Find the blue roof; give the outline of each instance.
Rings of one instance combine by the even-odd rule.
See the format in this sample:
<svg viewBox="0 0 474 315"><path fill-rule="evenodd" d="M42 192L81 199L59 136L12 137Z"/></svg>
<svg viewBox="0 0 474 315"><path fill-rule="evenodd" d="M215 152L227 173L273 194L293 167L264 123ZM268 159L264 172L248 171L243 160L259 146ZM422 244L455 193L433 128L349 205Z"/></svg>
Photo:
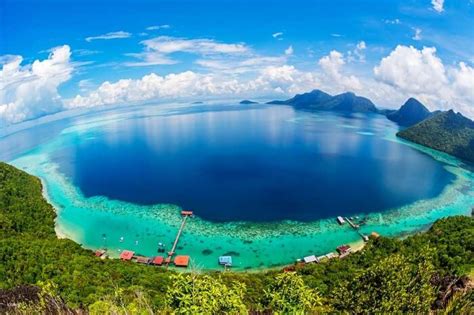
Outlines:
<svg viewBox="0 0 474 315"><path fill-rule="evenodd" d="M219 264L224 265L232 265L232 257L230 256L220 256L219 259Z"/></svg>

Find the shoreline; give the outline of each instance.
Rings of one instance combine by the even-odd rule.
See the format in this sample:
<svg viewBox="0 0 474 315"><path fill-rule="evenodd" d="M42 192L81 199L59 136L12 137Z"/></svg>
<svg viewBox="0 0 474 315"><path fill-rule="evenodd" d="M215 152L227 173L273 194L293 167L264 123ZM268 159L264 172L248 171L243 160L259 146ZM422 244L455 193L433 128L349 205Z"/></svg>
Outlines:
<svg viewBox="0 0 474 315"><path fill-rule="evenodd" d="M71 126L63 130L60 136L17 157L10 163L41 179L43 197L52 205L56 213L55 224L55 233L58 238L69 238L86 249L93 250L107 247L115 258L124 248L149 257L155 256L158 242L162 242L167 246L173 242L180 223L179 206L166 204L143 206L111 199L101 196L86 198L81 192L67 177L60 173L58 165L50 159L51 154L71 141L91 128L95 130L96 120L85 125ZM337 225L335 212L334 217L307 222L285 221L257 223L241 222L213 223L198 217L188 220L184 233L177 249L178 254L188 255L196 259L197 268L208 270L220 270L216 259L222 255L231 255L234 259L234 270L243 272L265 270L283 267L309 255L319 256L335 251L336 247L345 244L351 245L354 251L362 250L364 243L358 233L346 224L343 226ZM445 169L454 175L454 180L446 186L440 194L430 199L422 199L408 205L380 212L352 214L364 218L365 224L358 229L362 234L367 235L374 231L385 237L405 237L416 233L427 228L439 218L452 215L467 214L474 200L474 174L462 167L461 162L453 157L397 139L391 130L385 130L383 139L402 143L427 154L444 165Z"/></svg>
<svg viewBox="0 0 474 315"><path fill-rule="evenodd" d="M49 189L44 178L37 176L41 180L43 196L47 202L51 204L56 213L55 224L55 231L58 238L65 238L70 239L78 244L83 248L92 252L103 247L87 245L87 242L81 242L79 237L80 233L70 233L73 231L64 230L64 226L60 221L60 214L63 209L54 202L54 197L50 196L52 193ZM276 265L273 264L264 266L254 266L247 268L244 263L231 269L236 272L257 272L281 269L296 262L291 258ZM363 240L357 234L357 240L348 242L339 240L336 246L323 253L317 251L313 251L307 255L316 254L326 254L330 252L334 252L337 246L348 244L353 248L353 253L363 249L365 244ZM331 224L330 230L334 232L347 231L354 231L346 225L344 226L338 226L335 221ZM402 232L394 236L381 233L382 236L402 238L418 233L421 229L411 230L411 233ZM210 271L221 271L222 267L218 266L216 261L215 267L203 266L198 263L196 269ZM117 259L121 250L112 246L109 250L112 255L111 259ZM201 225L201 219L197 219L199 222L193 220L188 223L192 228L196 224ZM304 223L292 222L292 225L300 225L305 226L309 223ZM152 257L149 253L136 252ZM270 236L264 237L260 235L264 239L272 239ZM121 249L127 249L127 245L122 245ZM285 223L279 223L276 227L285 225ZM321 225L323 222L317 222L316 225ZM306 254L296 257L303 258ZM177 218L178 216L175 211L174 217ZM192 231L190 235L196 235ZM332 222L332 220L328 220L327 222ZM430 227L434 221L429 224ZM155 220L159 220L158 216ZM315 232L317 237L318 232ZM311 248L312 246L307 247Z"/></svg>
<svg viewBox="0 0 474 315"><path fill-rule="evenodd" d="M88 242L81 241L80 233L75 233L71 230L67 230L61 221L60 215L64 208L59 206L65 204L59 200L57 205L54 196L50 196L55 192L50 190L45 180L42 176L38 176L42 185L42 194L46 201L51 204L54 209L56 214L55 223L55 231L58 238L66 238L78 243L81 247L93 251L104 247L98 246L87 245ZM361 251L364 247L364 242L358 234L355 241L346 241L338 239L336 246L323 252L316 250L311 251L312 246L308 246L308 250L307 254L301 254L295 258L302 258L305 256L313 254L318 255L334 252L337 246L348 244L353 248L353 252ZM255 265L250 268L245 267L245 262L233 269L236 272L255 272L272 270L284 268L284 267L292 264L297 260L290 257L284 261L282 261L276 265L272 264L260 266ZM337 233L337 232L346 231L346 233L352 233L354 230L346 225L342 226L338 225L334 220L327 220L324 222L311 223L319 226L324 223L329 224L329 231ZM213 264L205 264L204 266L197 262L197 269L215 271L223 270L217 263ZM384 236L391 237L404 238L417 233L421 230L425 230L426 228L413 230L408 233L401 231L396 236L379 233ZM202 219L196 218L188 223L190 230L195 226L198 230L189 234L196 235L200 230L199 226L203 224ZM113 246L108 249L111 254L111 259L117 259L121 250ZM291 226L299 225L304 227L310 225L306 223L291 222ZM283 222L276 225L272 224L275 228L282 227L289 223ZM131 249L129 245L120 244L119 248L126 249ZM274 237L267 235L268 236L259 235L263 240L270 239ZM176 210L178 209L177 206L173 216L176 220L179 217ZM148 252L142 252L139 250L136 252L152 257ZM120 204L127 212L128 204ZM164 219L167 222L166 218L155 217L152 221ZM173 229L178 224L172 224L169 228ZM364 226L360 227L364 233L371 233L364 230ZM319 235L318 231L315 231L315 237ZM66 194L72 197L76 194ZM324 230L320 234L324 237ZM373 229L370 225L367 229ZM106 203L114 201L107 200ZM96 211L93 208L88 210ZM387 226L391 226L390 221ZM67 199L69 197L62 195ZM299 237L305 237L303 234ZM242 240L247 239L242 237ZM55 168L51 167L50 170ZM432 222L428 225L431 226ZM85 202L91 200L85 200ZM236 238L239 239L238 235ZM253 228L258 229L258 227Z"/></svg>

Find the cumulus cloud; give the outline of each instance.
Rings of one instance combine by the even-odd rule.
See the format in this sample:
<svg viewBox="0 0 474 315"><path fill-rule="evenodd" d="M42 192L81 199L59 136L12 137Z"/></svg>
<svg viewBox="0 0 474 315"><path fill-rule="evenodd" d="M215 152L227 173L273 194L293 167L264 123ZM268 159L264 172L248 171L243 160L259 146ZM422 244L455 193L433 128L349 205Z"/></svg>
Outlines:
<svg viewBox="0 0 474 315"><path fill-rule="evenodd" d="M328 78L334 85L342 88L348 90L358 90L362 88L361 83L358 78L352 75L346 75L342 72L342 68L346 63L344 59L344 55L337 51L333 50L328 55L321 58L318 63L324 73Z"/></svg>
<svg viewBox="0 0 474 315"><path fill-rule="evenodd" d="M405 46L399 45L386 57L382 59L379 65L374 68L374 73L376 78L388 84L401 89L407 92L417 94L423 92L428 92L433 93L443 87L448 83L444 66L442 62L436 55L436 48L432 47L430 48L426 47L421 50L416 49L412 46Z"/></svg>
<svg viewBox="0 0 474 315"><path fill-rule="evenodd" d="M140 61L127 63L128 66L145 66L154 65L173 64L178 62L178 61L170 57L171 54L179 52L183 52L192 54L205 55L209 56L211 55L226 54L230 55L235 54L243 54L248 52L249 48L244 43L222 43L214 40L202 38L203 39L193 39L179 38L167 36L161 36L143 41L141 43L145 47L143 52L139 53L129 54L131 56L140 59Z"/></svg>
<svg viewBox="0 0 474 315"><path fill-rule="evenodd" d="M443 12L444 10L444 0L432 0L431 3L433 7L433 9L439 13Z"/></svg>
<svg viewBox="0 0 474 315"><path fill-rule="evenodd" d="M62 109L61 97L58 93L58 87L63 83L69 80L73 71L73 66L70 60L71 51L69 46L65 45L52 49L47 59L41 61L37 60L28 65L22 66L23 58L19 56L10 57L3 61L2 68L0 72L1 83L0 88L0 122L3 124L15 123L56 112Z"/></svg>
<svg viewBox="0 0 474 315"><path fill-rule="evenodd" d="M257 54L244 44L236 43L223 43L207 39L194 40L166 37L158 37L147 43L151 58L166 58L174 63L174 52L182 52L199 55L195 62L203 71L186 71L164 75L150 73L138 79L124 79L113 82L109 81L97 84L87 79L78 82L79 95L65 100L58 95L58 86L70 79L75 65L70 60L71 51L68 45L54 48L47 59L22 66L22 57L9 55L0 57L1 70L0 75L0 123L15 123L67 109L126 104L138 104L149 101L170 101L199 99L256 97L281 98L318 88L334 94L346 91L353 91L370 98L377 104L384 107L398 107L409 97L416 97L432 110L452 108L474 118L472 106L474 102L474 68L463 62L453 65L445 65L437 55L434 47L417 48L399 45L373 69L373 76L356 76L351 73L351 58L356 61L364 60L363 52L368 48L362 40L350 51L345 54L335 50L320 58L313 68L298 69L288 63L291 45L286 49L286 53L278 56L263 56Z"/></svg>
<svg viewBox="0 0 474 315"><path fill-rule="evenodd" d="M294 51L292 45L290 45L285 51L285 55L292 55Z"/></svg>
<svg viewBox="0 0 474 315"><path fill-rule="evenodd" d="M436 48L432 47L425 47L419 50L411 46L410 47L399 45L386 57L382 59L379 65L374 68L374 72L375 78L393 87L408 96L414 96L418 98L433 110L436 109L446 109L453 108L474 118L473 102L474 104L474 69L466 64L462 62L455 66L445 66L442 61L436 54Z"/></svg>
<svg viewBox="0 0 474 315"><path fill-rule="evenodd" d="M299 71L292 66L285 65L283 66L270 66L262 69L255 78L247 80L237 80L231 76L208 73L204 74L189 71L161 76L153 73L136 80L127 79L114 82L104 82L99 88L85 96L78 95L66 102L68 108L89 107L117 104L139 103L150 100L171 100L191 98L198 96L204 98L219 96L229 96L250 95L255 96L295 93L314 87L316 80L312 74Z"/></svg>
<svg viewBox="0 0 474 315"><path fill-rule="evenodd" d="M348 61L352 62L357 61L364 63L365 61L365 51L367 47L365 41L361 41L357 43L356 47L352 51L348 51L347 53L348 57L347 56Z"/></svg>
<svg viewBox="0 0 474 315"><path fill-rule="evenodd" d="M118 39L127 38L131 37L132 34L128 32L122 31L118 31L114 32L111 32L104 34L96 36L91 36L84 39L88 42L90 42L96 40L105 40Z"/></svg>

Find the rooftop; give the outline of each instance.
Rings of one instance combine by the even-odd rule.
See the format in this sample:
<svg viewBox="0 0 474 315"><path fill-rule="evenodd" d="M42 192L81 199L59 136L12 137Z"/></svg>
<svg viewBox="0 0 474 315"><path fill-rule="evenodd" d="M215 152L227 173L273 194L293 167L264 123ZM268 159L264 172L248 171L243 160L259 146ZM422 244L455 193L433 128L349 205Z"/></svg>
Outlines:
<svg viewBox="0 0 474 315"><path fill-rule="evenodd" d="M219 260L219 264L222 265L230 265L228 266L232 265L232 257L230 256L220 256L218 260Z"/></svg>
<svg viewBox="0 0 474 315"><path fill-rule="evenodd" d="M161 256L157 256L152 260L152 264L157 265L162 265L164 261L164 258Z"/></svg>
<svg viewBox="0 0 474 315"><path fill-rule="evenodd" d="M174 258L174 262L175 266L182 267L187 267L189 263L189 256L183 255L178 255Z"/></svg>
<svg viewBox="0 0 474 315"><path fill-rule="evenodd" d="M315 255L309 255L311 256L307 256L303 258L304 262L306 263L317 262L318 260Z"/></svg>
<svg viewBox="0 0 474 315"><path fill-rule="evenodd" d="M120 259L124 260L128 260L127 261L132 259L134 255L134 252L132 251L127 250L123 250L120 255Z"/></svg>

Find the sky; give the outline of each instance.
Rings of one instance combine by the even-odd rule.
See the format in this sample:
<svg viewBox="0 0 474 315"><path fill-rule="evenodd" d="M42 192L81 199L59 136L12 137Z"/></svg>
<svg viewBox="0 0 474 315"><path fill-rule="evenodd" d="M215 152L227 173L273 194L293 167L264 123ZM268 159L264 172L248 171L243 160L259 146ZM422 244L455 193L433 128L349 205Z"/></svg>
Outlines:
<svg viewBox="0 0 474 315"><path fill-rule="evenodd" d="M247 98L258 100L285 99L296 94L318 89L334 94L350 91L369 98L380 108L399 108L408 97L416 97L431 110L452 108L474 119L474 0L445 0L371 1L367 0L291 1L228 1L178 1L140 0L136 1L18 0L0 0L0 128L54 113L79 108L93 109L119 105L131 106L146 103L181 102Z"/></svg>

